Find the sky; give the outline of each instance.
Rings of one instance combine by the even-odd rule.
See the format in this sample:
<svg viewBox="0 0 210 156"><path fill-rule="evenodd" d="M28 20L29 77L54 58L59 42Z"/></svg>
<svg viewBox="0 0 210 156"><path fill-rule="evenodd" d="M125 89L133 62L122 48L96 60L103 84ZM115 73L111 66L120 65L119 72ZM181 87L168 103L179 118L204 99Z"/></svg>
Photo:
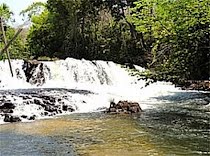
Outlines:
<svg viewBox="0 0 210 156"><path fill-rule="evenodd" d="M34 2L39 2L37 1L45 2L48 0L0 0L0 4L5 3L6 3L14 14L14 15L13 19L14 18L16 22L13 24L17 26L18 25L20 25L24 23L22 20L22 18L19 14L21 11L25 9Z"/></svg>

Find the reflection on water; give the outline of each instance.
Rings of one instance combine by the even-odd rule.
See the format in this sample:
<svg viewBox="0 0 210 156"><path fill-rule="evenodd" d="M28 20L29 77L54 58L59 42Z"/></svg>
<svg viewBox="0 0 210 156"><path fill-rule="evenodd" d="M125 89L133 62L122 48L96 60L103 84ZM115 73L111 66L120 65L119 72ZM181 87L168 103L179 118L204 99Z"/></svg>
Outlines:
<svg viewBox="0 0 210 156"><path fill-rule="evenodd" d="M197 100L188 97L188 99L172 99L167 102L158 104L155 109L147 110L139 115L110 115L102 113L73 114L52 119L36 121L32 123L19 123L15 124L1 125L0 130L0 149L1 155L71 155L94 156L136 156L177 155L187 155L191 156L198 155L210 155L210 125L209 104L200 101L203 99L206 100L203 96L200 100L196 97Z"/></svg>

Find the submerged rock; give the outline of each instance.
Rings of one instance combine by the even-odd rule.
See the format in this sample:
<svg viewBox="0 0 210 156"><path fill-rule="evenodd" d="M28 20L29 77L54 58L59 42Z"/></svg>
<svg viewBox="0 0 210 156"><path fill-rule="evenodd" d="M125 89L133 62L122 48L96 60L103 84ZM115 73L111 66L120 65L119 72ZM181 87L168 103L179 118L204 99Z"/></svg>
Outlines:
<svg viewBox="0 0 210 156"><path fill-rule="evenodd" d="M109 109L106 110L107 113L124 113L129 114L142 112L142 110L139 104L136 102L120 101L117 103L111 102L110 105Z"/></svg>

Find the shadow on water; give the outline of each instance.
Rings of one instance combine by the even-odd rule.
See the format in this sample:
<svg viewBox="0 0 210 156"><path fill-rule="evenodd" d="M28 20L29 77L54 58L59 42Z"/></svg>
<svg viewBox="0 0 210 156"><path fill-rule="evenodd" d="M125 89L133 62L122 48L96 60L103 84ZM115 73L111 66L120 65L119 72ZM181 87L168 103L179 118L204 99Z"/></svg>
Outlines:
<svg viewBox="0 0 210 156"><path fill-rule="evenodd" d="M210 92L205 92L191 91L185 92L187 91L180 91L178 92L171 92L171 95L167 95L163 96L153 97L155 99L163 101L166 100L164 101L175 102L180 102L193 101L193 100L197 102L199 102L200 99L202 103L203 101L203 104L209 104L210 102Z"/></svg>
<svg viewBox="0 0 210 156"><path fill-rule="evenodd" d="M210 104L210 94L194 92L177 92L172 95L155 97L157 100L166 101L159 104L158 103L156 109L146 110L139 120L139 124L145 128L157 138L163 141L162 145L170 146L174 146L176 145L182 148L191 150L191 155L209 155L210 153ZM181 149L178 150L182 151ZM182 155L182 153L179 154Z"/></svg>

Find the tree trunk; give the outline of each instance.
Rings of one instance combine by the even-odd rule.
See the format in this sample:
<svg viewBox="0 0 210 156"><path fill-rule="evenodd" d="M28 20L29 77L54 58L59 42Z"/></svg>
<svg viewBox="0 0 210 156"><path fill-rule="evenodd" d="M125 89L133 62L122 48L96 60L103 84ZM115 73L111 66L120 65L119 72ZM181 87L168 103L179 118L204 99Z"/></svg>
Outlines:
<svg viewBox="0 0 210 156"><path fill-rule="evenodd" d="M0 17L1 23L1 28L4 40L5 47L7 44L7 40L6 35L4 29L3 23L3 19L4 18ZM12 77L13 77L13 73L11 64L9 51L7 47L6 52L6 53L8 60L9 66Z"/></svg>

